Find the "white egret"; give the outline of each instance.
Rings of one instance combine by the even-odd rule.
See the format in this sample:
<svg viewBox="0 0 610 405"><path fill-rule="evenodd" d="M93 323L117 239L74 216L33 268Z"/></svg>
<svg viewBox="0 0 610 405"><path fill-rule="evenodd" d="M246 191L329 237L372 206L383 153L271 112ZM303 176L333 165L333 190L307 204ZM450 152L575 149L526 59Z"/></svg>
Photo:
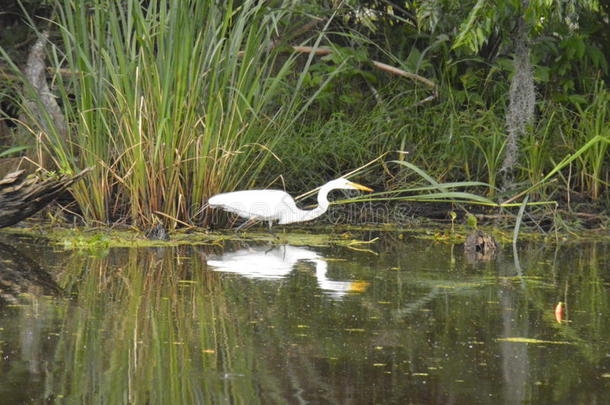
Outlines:
<svg viewBox="0 0 610 405"><path fill-rule="evenodd" d="M318 206L311 210L302 210L297 207L293 198L286 192L279 190L245 190L219 194L210 198L208 202L210 207L221 208L245 218L268 221L270 228L273 221L277 220L279 224L286 224L309 221L318 217L327 211L329 205L328 194L333 189L354 189L372 192L373 190L365 186L351 182L344 178L338 178L323 185L318 192Z"/></svg>

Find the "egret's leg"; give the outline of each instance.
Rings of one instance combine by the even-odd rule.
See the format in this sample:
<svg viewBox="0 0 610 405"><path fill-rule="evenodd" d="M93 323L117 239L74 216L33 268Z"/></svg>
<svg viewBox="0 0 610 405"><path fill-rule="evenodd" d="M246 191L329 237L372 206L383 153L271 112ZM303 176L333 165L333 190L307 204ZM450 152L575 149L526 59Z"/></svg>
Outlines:
<svg viewBox="0 0 610 405"><path fill-rule="evenodd" d="M279 240L280 239L278 235L272 230L272 220L268 221L268 229L269 233L275 237L275 238Z"/></svg>
<svg viewBox="0 0 610 405"><path fill-rule="evenodd" d="M235 231L238 232L243 228L247 226L251 225L257 220L253 219L247 219L247 220L236 228Z"/></svg>

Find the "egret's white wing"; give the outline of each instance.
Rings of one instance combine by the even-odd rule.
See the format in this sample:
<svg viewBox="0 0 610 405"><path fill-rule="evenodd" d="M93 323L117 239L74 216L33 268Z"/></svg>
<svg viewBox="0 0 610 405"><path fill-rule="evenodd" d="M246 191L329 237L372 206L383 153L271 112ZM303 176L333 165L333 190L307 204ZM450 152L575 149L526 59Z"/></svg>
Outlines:
<svg viewBox="0 0 610 405"><path fill-rule="evenodd" d="M282 218L288 212L292 212L296 206L292 198L288 193L280 190L246 190L219 194L212 197L208 201L211 207L218 207L246 218L252 218L264 220L276 220Z"/></svg>

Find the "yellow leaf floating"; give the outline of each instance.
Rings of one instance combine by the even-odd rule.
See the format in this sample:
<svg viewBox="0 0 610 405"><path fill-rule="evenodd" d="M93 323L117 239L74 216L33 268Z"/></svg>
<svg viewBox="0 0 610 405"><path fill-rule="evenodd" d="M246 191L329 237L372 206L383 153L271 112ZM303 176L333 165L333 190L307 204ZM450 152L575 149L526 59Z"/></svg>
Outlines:
<svg viewBox="0 0 610 405"><path fill-rule="evenodd" d="M573 342L561 341L555 341L536 339L532 338L516 337L508 337L506 338L497 338L496 341L502 341L520 343L544 344L573 344Z"/></svg>

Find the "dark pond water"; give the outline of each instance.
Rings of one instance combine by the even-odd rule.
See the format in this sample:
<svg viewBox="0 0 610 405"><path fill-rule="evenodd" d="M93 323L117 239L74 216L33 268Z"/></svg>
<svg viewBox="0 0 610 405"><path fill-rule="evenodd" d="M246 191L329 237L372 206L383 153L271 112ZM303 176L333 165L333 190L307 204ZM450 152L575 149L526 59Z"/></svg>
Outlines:
<svg viewBox="0 0 610 405"><path fill-rule="evenodd" d="M477 263L464 256L462 246L425 241L388 233L364 250L336 247L317 248L226 242L224 246L113 250L92 252L62 252L35 241L0 235L0 403L141 404L535 404L606 404L610 397L610 243L571 243L560 245L522 244L516 258L511 247L503 247L497 259ZM557 321L554 309L559 301L565 302L564 322Z"/></svg>

